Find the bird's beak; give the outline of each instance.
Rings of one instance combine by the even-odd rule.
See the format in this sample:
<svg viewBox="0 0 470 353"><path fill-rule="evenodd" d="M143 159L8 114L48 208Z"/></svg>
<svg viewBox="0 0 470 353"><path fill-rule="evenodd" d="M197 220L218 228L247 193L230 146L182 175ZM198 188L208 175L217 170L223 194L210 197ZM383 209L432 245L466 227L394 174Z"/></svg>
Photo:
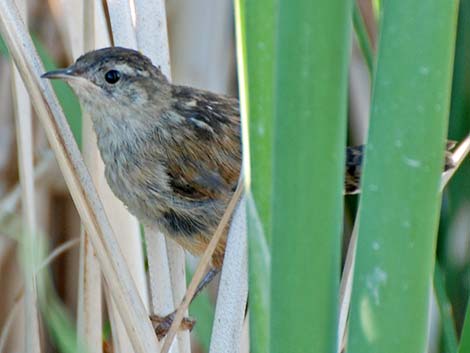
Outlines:
<svg viewBox="0 0 470 353"><path fill-rule="evenodd" d="M50 79L61 79L65 80L76 77L76 72L73 66L69 67L64 69L60 69L47 72L42 75L41 78Z"/></svg>

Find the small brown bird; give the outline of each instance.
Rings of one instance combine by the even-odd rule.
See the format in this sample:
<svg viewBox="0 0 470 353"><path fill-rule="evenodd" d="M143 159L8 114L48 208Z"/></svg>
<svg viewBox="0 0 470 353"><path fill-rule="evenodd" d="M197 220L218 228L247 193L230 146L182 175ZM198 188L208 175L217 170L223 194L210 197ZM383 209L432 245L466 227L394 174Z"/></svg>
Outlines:
<svg viewBox="0 0 470 353"><path fill-rule="evenodd" d="M115 194L142 223L149 225L157 224L169 236L194 255L201 255L209 242L237 185L241 166L241 151L239 103L237 99L193 88L171 84L158 68L154 66L148 58L136 51L117 47L111 47L90 52L82 56L70 67L46 73L42 77L50 79L63 79L72 87L79 99L83 108L91 116L101 155L104 162L106 179ZM358 189L363 152L363 147L347 147L346 159L345 193L357 193ZM202 289L222 267L227 229L212 258L213 268L199 286L198 291ZM171 322L171 313L168 320L156 318L157 322L164 325L156 329L161 337Z"/></svg>

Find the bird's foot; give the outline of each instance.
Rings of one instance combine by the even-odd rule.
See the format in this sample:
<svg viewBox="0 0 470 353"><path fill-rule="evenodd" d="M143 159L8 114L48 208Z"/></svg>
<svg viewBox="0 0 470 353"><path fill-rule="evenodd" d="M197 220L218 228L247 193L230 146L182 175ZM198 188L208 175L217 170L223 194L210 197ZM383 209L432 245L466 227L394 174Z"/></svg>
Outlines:
<svg viewBox="0 0 470 353"><path fill-rule="evenodd" d="M175 317L176 312L175 311L165 316L153 315L149 316L153 326L158 339L160 340L164 338L167 334L172 324ZM180 325L179 330L187 330L191 331L195 324L196 324L196 320L188 317L184 317Z"/></svg>

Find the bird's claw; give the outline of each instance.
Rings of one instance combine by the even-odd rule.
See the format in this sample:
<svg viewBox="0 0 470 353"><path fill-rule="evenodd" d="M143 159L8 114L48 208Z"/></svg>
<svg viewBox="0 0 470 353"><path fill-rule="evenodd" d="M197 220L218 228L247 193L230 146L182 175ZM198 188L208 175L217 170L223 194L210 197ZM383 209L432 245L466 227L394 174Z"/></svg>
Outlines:
<svg viewBox="0 0 470 353"><path fill-rule="evenodd" d="M150 316L150 321L151 319L156 335L159 340L163 339L167 334L172 324L175 317L176 312L172 312L171 314L165 316L153 315ZM180 325L179 330L187 330L191 331L196 323L196 320L188 317L184 317Z"/></svg>

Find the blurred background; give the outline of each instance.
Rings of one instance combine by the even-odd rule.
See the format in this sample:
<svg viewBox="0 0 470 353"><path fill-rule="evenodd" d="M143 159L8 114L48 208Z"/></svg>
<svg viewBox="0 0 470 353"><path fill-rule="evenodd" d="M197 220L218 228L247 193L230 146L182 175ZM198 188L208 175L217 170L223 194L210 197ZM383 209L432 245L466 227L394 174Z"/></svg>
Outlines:
<svg viewBox="0 0 470 353"><path fill-rule="evenodd" d="M172 82L193 86L233 96L238 95L233 3L229 0L166 0ZM23 293L24 282L21 258L18 245L21 240L21 192L19 184L18 144L14 114L16 109L12 84L12 67L4 43L0 48L0 286L0 338L2 352L22 352L25 332ZM81 229L80 220L63 179L49 147L43 130L37 119L33 117L32 144L36 186L34 197L37 228L51 249L66 245L66 250L54 259L50 266L54 287L72 322L77 320L79 281L79 242ZM439 280L445 290L455 322L456 333L461 331L470 289L470 160L466 160L450 183L444 194L437 250L437 259L442 276ZM27 0L28 26L40 56L48 69L68 66L78 54L74 48L82 46L83 23L78 11L83 12L83 7L72 5L70 0ZM356 31L359 25L355 21L363 21L362 28L366 30L362 37L355 32L351 54L349 81L349 116L348 145L358 145L366 142L371 91L371 76L364 51L364 34L367 39L370 52L375 53L378 35L378 5L369 0L358 0L354 21ZM462 0L460 5L449 130L449 139L461 141L469 132L470 72L470 0ZM190 313L199 320L191 336L192 352L208 352L217 284L215 283L191 305ZM65 84L59 82L54 85L77 142L82 146L86 138L78 102ZM439 309L434 301L429 352L444 352ZM357 206L357 196L347 196L346 201L343 248L346 252ZM105 350L111 351L110 321L104 307L103 337ZM44 352L59 352L50 335L42 331ZM105 16L104 31L109 36L111 25L108 14L108 4L104 2L98 5ZM188 270L194 269L195 259L188 259ZM243 352L249 352L245 341Z"/></svg>

